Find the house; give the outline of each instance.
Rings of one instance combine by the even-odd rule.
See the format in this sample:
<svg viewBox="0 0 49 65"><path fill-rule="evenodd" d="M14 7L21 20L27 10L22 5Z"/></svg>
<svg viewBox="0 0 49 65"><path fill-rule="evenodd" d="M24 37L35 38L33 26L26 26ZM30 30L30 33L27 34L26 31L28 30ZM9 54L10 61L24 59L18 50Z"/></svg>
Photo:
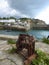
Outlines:
<svg viewBox="0 0 49 65"><path fill-rule="evenodd" d="M0 22L9 23L14 23L15 21L15 19L0 19Z"/></svg>
<svg viewBox="0 0 49 65"><path fill-rule="evenodd" d="M0 22L3 23L4 23L4 25L10 26L10 25L15 23L15 19L0 19Z"/></svg>
<svg viewBox="0 0 49 65"><path fill-rule="evenodd" d="M24 29L28 30L32 27L32 23L30 19L28 19L24 21L22 21L18 19L19 20L11 19L0 19L0 22L5 23L2 25L9 26L21 28L25 28Z"/></svg>

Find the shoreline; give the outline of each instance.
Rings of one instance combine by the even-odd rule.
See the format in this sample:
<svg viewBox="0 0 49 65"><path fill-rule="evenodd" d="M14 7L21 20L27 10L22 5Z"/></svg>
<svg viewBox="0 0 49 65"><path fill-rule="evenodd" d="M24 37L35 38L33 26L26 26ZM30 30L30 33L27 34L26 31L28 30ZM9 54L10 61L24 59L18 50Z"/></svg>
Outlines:
<svg viewBox="0 0 49 65"><path fill-rule="evenodd" d="M0 25L0 30L14 30L23 31L27 31L32 29L35 30L49 30L49 26L44 27L42 26L43 27L38 26L34 26L31 28L23 26L19 26L15 25L17 26L12 25L10 26Z"/></svg>
<svg viewBox="0 0 49 65"><path fill-rule="evenodd" d="M23 26L10 26L0 25L0 30L15 30L22 31L26 31L30 30L30 29Z"/></svg>
<svg viewBox="0 0 49 65"><path fill-rule="evenodd" d="M0 39L6 40L11 39L17 40L19 36L17 34L16 36L10 35L6 35L0 34Z"/></svg>
<svg viewBox="0 0 49 65"><path fill-rule="evenodd" d="M13 36L15 35L12 35L0 34L0 40L9 40L10 39L14 40L18 40L19 36L20 35ZM38 39L34 37L34 38L36 42L39 41Z"/></svg>
<svg viewBox="0 0 49 65"><path fill-rule="evenodd" d="M13 39L18 39L16 38L18 37L14 38L13 37L18 36L20 35L18 34L28 34L34 36L36 40L37 39L38 40L44 38L42 37L46 37L46 39L49 34L49 30L31 30L27 32L21 31L17 31L5 30L0 30L0 39L4 39L4 36L6 40L8 36L10 40L12 35L12 38Z"/></svg>

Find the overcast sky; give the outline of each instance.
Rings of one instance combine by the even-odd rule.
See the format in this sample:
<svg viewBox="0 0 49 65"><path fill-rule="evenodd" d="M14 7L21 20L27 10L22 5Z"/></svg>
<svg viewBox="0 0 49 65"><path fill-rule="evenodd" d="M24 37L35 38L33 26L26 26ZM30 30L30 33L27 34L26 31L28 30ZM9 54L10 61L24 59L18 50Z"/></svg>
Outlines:
<svg viewBox="0 0 49 65"><path fill-rule="evenodd" d="M0 17L8 17L12 16L19 17L23 17L36 18L43 20L47 23L49 24L49 0L0 0Z"/></svg>

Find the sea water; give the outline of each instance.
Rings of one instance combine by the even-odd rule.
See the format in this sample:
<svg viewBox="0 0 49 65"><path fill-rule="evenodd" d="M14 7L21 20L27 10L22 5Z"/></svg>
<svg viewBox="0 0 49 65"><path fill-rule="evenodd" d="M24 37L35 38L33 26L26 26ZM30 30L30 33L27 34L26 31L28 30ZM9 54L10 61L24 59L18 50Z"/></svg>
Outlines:
<svg viewBox="0 0 49 65"><path fill-rule="evenodd" d="M33 36L38 39L40 39L44 37L47 37L49 34L49 30L30 30L25 32L23 31L18 31L6 30L0 30L0 34L10 35L14 35L15 36L23 33L24 34L28 34Z"/></svg>

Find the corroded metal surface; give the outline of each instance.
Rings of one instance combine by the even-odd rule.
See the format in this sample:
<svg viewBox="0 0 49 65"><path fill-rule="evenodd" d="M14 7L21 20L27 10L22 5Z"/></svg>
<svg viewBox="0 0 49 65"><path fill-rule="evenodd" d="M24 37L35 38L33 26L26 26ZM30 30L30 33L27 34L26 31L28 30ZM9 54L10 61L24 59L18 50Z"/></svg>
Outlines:
<svg viewBox="0 0 49 65"><path fill-rule="evenodd" d="M20 34L18 40L16 44L17 48L17 51L20 53L26 58L30 57L33 53L34 55L35 49L35 42L34 37L27 34Z"/></svg>

